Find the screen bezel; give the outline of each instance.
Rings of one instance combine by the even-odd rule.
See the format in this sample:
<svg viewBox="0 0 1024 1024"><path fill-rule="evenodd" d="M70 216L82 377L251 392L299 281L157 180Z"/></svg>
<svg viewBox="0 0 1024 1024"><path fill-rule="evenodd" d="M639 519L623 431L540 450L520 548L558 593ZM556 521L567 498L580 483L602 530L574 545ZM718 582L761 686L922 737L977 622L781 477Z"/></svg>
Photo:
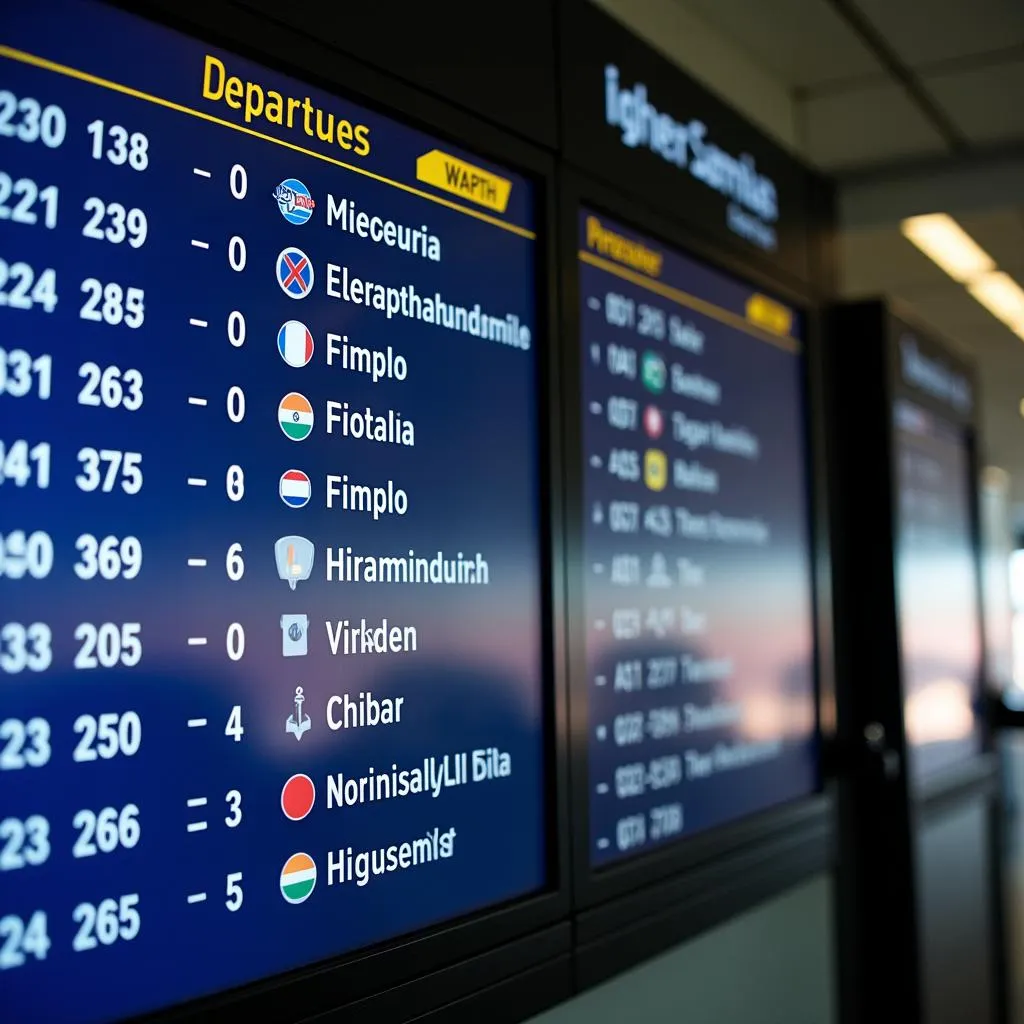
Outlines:
<svg viewBox="0 0 1024 1024"><path fill-rule="evenodd" d="M896 617L893 623L904 757L908 761L904 772L910 803L928 802L990 773L991 738L989 725L982 711L985 694L986 664L979 499L980 447L978 412L980 404L977 375L972 365L961 359L929 329L920 326L902 310L898 313L888 312L885 324L886 363L888 371L886 406L888 413L887 435L889 447L887 472L891 483L892 588ZM981 745L977 752L915 780L909 770L910 746L906 739L904 665L899 617L900 605L897 546L900 528L898 476L899 432L895 423L894 408L902 398L924 409L954 428L960 434L966 456L968 480L964 481L969 511L969 537L974 573L977 615L975 624L979 643L978 677L975 683ZM899 350L900 339L905 334L910 334L967 380L973 393L970 412L961 413L921 390L913 388L903 380Z"/></svg>
<svg viewBox="0 0 1024 1024"><path fill-rule="evenodd" d="M434 1005L459 999L569 950L569 929L556 926L569 912L567 698L565 669L562 576L556 569L563 560L560 420L557 416L560 365L557 355L557 335L554 158L543 150L340 52L288 24L236 6L196 5L184 8L170 0L98 0L104 4L238 55L359 104L374 112L490 159L529 178L536 191L537 401L541 577L542 673L545 709L547 887L533 894L458 916L389 940L149 1013L132 1019L216 1024L229 1015L263 1017L287 1024L336 1010L471 958L478 964L475 972L446 971ZM373 1017L382 1024L407 1019L402 1006L391 1003ZM548 941L525 944L513 942L547 927Z"/></svg>
<svg viewBox="0 0 1024 1024"><path fill-rule="evenodd" d="M565 170L561 177L560 201L562 292L563 379L564 383L563 426L566 491L566 579L570 699L574 906L585 909L779 835L804 831L817 837L826 818L830 830L832 798L824 774L823 748L834 731L834 697L831 640L830 576L820 353L821 321L815 296L770 277L725 247L716 246L678 223L610 187L574 170ZM669 843L639 855L594 870L590 862L589 823L588 719L582 575L572 568L582 566L582 475L581 372L579 362L578 212L582 206L594 209L720 271L755 285L794 305L805 324L805 357L802 387L805 429L804 462L808 472L807 507L810 534L811 598L814 644L814 673L819 767L816 791L783 804ZM744 864L744 880L750 879L750 864Z"/></svg>

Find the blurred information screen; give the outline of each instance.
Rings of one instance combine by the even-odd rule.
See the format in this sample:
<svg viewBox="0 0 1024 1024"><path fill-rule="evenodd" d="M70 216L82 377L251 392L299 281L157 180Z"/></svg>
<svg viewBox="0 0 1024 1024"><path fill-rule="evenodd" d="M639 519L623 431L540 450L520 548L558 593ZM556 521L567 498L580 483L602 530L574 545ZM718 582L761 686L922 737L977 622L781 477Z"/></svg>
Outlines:
<svg viewBox="0 0 1024 1024"><path fill-rule="evenodd" d="M800 321L794 310L593 211L578 215L585 500L584 551L592 863L600 865L813 792L817 784L814 647Z"/></svg>
<svg viewBox="0 0 1024 1024"><path fill-rule="evenodd" d="M979 718L981 644L978 571L973 542L970 465L965 430L905 399L899 399L895 406L896 450L899 504L897 544L897 584L906 734L910 777L916 783L980 751Z"/></svg>

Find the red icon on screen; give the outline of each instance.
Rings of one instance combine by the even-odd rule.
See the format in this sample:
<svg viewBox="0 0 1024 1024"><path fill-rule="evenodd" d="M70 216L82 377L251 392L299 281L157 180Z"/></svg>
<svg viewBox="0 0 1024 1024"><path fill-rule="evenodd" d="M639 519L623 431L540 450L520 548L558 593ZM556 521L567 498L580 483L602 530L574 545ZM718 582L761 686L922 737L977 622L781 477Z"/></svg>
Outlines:
<svg viewBox="0 0 1024 1024"><path fill-rule="evenodd" d="M643 425L647 435L653 439L660 437L663 432L664 426L664 419L660 410L652 405L648 405L645 410L643 417Z"/></svg>
<svg viewBox="0 0 1024 1024"><path fill-rule="evenodd" d="M282 810L286 817L293 821L297 821L306 817L311 811L315 801L315 788L311 779L306 774L296 774L291 776L282 788L281 799Z"/></svg>

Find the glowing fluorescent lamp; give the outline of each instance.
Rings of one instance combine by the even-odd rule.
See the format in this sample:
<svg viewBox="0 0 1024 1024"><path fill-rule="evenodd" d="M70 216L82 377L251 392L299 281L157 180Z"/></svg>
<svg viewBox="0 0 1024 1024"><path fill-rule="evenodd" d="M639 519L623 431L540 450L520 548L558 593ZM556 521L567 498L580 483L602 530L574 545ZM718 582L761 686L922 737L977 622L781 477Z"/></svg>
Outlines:
<svg viewBox="0 0 1024 1024"><path fill-rule="evenodd" d="M1024 289L1007 273L999 271L985 274L967 284L967 289L975 299L1018 335L1024 334Z"/></svg>
<svg viewBox="0 0 1024 1024"><path fill-rule="evenodd" d="M948 214L936 213L908 218L901 222L901 230L905 237L938 265L942 270L959 283L965 284L977 276L995 270L995 262Z"/></svg>

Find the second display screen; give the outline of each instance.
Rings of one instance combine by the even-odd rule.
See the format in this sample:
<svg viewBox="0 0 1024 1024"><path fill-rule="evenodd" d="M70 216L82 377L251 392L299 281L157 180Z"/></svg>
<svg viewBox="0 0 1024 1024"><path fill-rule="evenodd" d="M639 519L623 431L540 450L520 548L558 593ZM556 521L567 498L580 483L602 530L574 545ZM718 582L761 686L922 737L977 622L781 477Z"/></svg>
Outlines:
<svg viewBox="0 0 1024 1024"><path fill-rule="evenodd" d="M590 860L597 867L810 793L817 787L814 642L800 318L792 309L585 208L578 215L584 481L583 566L589 732Z"/></svg>

